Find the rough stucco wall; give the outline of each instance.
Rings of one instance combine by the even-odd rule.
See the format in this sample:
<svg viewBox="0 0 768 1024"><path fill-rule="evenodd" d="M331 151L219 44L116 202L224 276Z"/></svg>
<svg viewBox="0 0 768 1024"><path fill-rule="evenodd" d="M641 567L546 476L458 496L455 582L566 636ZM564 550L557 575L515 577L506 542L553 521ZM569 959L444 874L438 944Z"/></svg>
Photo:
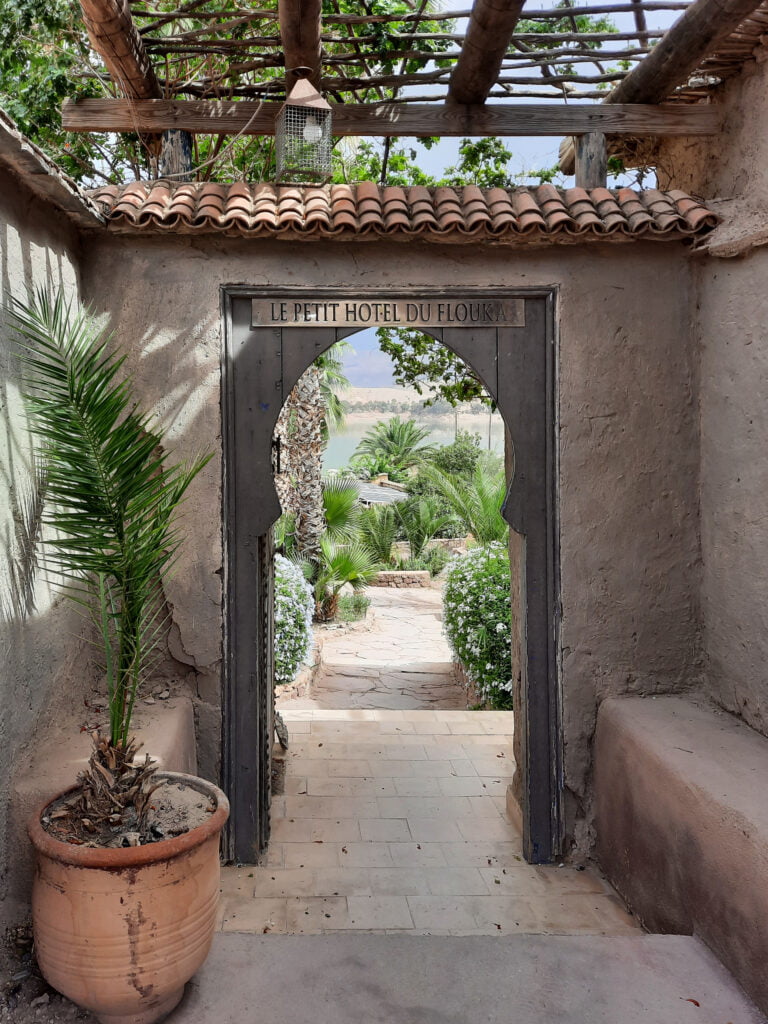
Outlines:
<svg viewBox="0 0 768 1024"><path fill-rule="evenodd" d="M764 129L768 115L768 62L748 64L740 77L730 80L719 96L724 109L724 137L691 144L666 144L661 158L672 178L661 187L682 187L725 200L718 206L727 221L716 234L728 239L728 251L745 253L741 258L729 259L701 256L696 262L696 331L700 355L702 605L707 693L722 707L741 716L750 725L768 736L768 610L768 519L765 508L768 474L765 453L768 442L768 295L765 290L768 271L768 217L765 200L768 189L768 136Z"/></svg>
<svg viewBox="0 0 768 1024"><path fill-rule="evenodd" d="M765 120L768 109L768 63L750 62L739 77L730 79L717 94L718 105L722 107L724 128L721 136L669 138L660 144L657 157L659 189L679 188L708 198L730 199L744 196L756 189L763 200L768 186L768 136L765 131Z"/></svg>
<svg viewBox="0 0 768 1024"><path fill-rule="evenodd" d="M765 454L768 443L768 291L768 250L763 248L740 260L709 260L699 271L698 333L701 346L701 536L703 561L702 606L706 645L706 679L708 692L719 705L741 716L751 726L768 736L768 678L765 667L768 662L768 514L766 510L768 471Z"/></svg>
<svg viewBox="0 0 768 1024"><path fill-rule="evenodd" d="M11 336L0 314L0 778L2 782L0 801L0 921L7 924L15 911L4 902L8 887L8 815L9 783L20 754L34 745L35 736L66 704L73 705L72 692L79 694L83 673L78 663L81 647L73 637L79 630L79 616L48 587L29 555L35 537L33 504L37 489L25 414L21 399L18 366L12 351ZM6 309L12 295L24 299L28 289L48 281L73 296L78 296L77 238L63 217L30 198L23 185L0 170L0 309Z"/></svg>
<svg viewBox="0 0 768 1024"><path fill-rule="evenodd" d="M215 770L221 630L220 419L219 404L221 331L219 287L225 283L373 287L433 286L461 282L461 287L557 285L560 327L559 376L563 685L569 832L585 850L589 842L591 749L598 700L608 694L676 691L697 681L698 586L697 489L698 444L688 319L688 256L683 246L646 244L529 251L388 244L364 245L270 243L216 238L134 239L115 237L89 245L84 271L85 293L111 315L119 337L132 347L131 363L142 398L156 407L181 455L212 448L217 456L193 487L186 514L191 539L182 552L178 575L168 588L177 638L175 656L197 670L204 771Z"/></svg>

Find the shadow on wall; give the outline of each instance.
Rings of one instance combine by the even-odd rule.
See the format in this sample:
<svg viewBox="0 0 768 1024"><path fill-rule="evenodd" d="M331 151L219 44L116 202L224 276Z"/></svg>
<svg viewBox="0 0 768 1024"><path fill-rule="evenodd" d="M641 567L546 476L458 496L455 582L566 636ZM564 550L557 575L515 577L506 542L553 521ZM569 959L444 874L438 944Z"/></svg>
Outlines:
<svg viewBox="0 0 768 1024"><path fill-rule="evenodd" d="M3 901L3 917L10 918L14 911L4 900L13 887L14 861L10 861L9 851L19 852L14 836L21 840L22 824L8 819L12 778L25 770L35 748L35 740L66 706L72 707L89 682L81 666L80 622L74 608L65 605L40 567L45 482L34 459L22 394L19 365L5 315L12 297L25 298L29 291L47 282L76 299L79 294L76 235L64 219L43 215L25 202L20 185L0 174L0 289L0 662L0 776L4 783L0 798L0 897Z"/></svg>
<svg viewBox="0 0 768 1024"><path fill-rule="evenodd" d="M219 286L195 265L184 268L184 276L210 289L209 302L200 298L188 306L169 301L166 291L137 273L135 280L111 284L94 267L92 280L86 282L86 300L96 314L107 317L117 343L126 354L125 372L131 375L138 403L158 420L171 461L185 461L211 451L215 456L202 471L185 498L177 520L184 539L173 574L163 584L170 625L162 674L184 681L194 702L199 775L216 782L220 777L222 639L221 458L220 363L221 324ZM141 263L151 276L154 264L150 253Z"/></svg>

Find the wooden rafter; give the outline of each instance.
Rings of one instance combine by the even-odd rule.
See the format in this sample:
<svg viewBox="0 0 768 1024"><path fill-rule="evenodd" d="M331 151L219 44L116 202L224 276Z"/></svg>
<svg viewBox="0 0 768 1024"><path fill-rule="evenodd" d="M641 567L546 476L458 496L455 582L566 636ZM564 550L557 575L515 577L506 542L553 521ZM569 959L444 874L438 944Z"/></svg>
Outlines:
<svg viewBox="0 0 768 1024"><path fill-rule="evenodd" d="M738 25L761 5L762 0L695 0L651 51L606 97L606 103L640 104L660 102L671 95L677 87L684 85L703 60L731 35ZM560 164L564 173L573 173L575 158L574 140L569 138L561 145Z"/></svg>
<svg viewBox="0 0 768 1024"><path fill-rule="evenodd" d="M715 134L720 127L718 110L704 106L692 106L499 104L470 106L452 105L431 106L408 104L335 104L333 108L333 134L338 136L413 137L452 136L508 136L581 134L598 131L616 134L676 135ZM202 134L274 134L278 103L149 100L135 101L85 99L77 102L65 101L62 109L64 129L75 132L140 130L151 132L176 129Z"/></svg>
<svg viewBox="0 0 768 1024"><path fill-rule="evenodd" d="M174 10L160 11L152 0L128 0L135 23L154 65L163 96L170 98L219 98L280 99L284 93L284 51L281 28L286 36L289 62L314 67L315 43L306 51L305 25L317 26L317 11L293 0L299 29L294 51L288 37L291 20L286 14L279 24L279 0L268 0L264 7L224 4L211 0L178 0ZM686 10L691 0L592 0L577 8L567 5L533 9L536 0L530 0L522 15L533 24L525 33L514 31L487 99L558 99L566 94L570 100L605 99L608 90L632 72L664 34L655 20L655 12ZM323 72L319 88L338 102L445 102L453 68L468 66L471 45L462 50L463 35L451 22L471 17L472 10L433 11L412 0L407 11L379 7L374 14L364 2L355 13L341 13L337 0L325 2L320 39ZM695 103L711 94L724 79L738 72L768 32L768 0L701 60L692 77L669 96L670 102ZM581 32L581 16L617 15L634 14L634 27L626 22L617 33L608 25L589 25ZM488 0L479 0L473 16L476 24L481 7ZM486 72L488 51L481 58Z"/></svg>
<svg viewBox="0 0 768 1024"><path fill-rule="evenodd" d="M461 52L450 76L448 91L448 101L459 104L481 104L485 102L498 77L525 0L475 0Z"/></svg>
<svg viewBox="0 0 768 1024"><path fill-rule="evenodd" d="M102 58L111 77L125 97L136 99L149 99L162 97L162 92L141 36L133 21L128 0L80 0L84 20L92 46Z"/></svg>
<svg viewBox="0 0 768 1024"><path fill-rule="evenodd" d="M307 78L317 90L321 86L321 28L322 6L321 0L278 0L278 14L286 74L286 94L299 78ZM309 70L297 72L299 68Z"/></svg>

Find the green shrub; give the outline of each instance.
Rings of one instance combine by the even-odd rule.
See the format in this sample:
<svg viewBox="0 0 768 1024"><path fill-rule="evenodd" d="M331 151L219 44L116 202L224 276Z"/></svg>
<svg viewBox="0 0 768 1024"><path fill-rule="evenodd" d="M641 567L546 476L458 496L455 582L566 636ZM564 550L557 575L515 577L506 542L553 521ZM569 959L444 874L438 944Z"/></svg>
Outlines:
<svg viewBox="0 0 768 1024"><path fill-rule="evenodd" d="M432 577L437 576L445 567L452 558L452 554L442 547L435 547L424 551L416 558L399 559L396 564L396 568L401 571L428 571Z"/></svg>
<svg viewBox="0 0 768 1024"><path fill-rule="evenodd" d="M495 542L483 547L479 547L456 559L448 570L443 597L444 629L455 656L463 663L483 702L493 709L502 710L512 708L510 589L510 572L508 554L505 545Z"/></svg>
<svg viewBox="0 0 768 1024"><path fill-rule="evenodd" d="M438 576L452 559L452 554L445 548L441 546L435 546L426 551L423 558L432 576Z"/></svg>
<svg viewBox="0 0 768 1024"><path fill-rule="evenodd" d="M420 557L415 558L410 557L398 559L394 568L398 571L406 572L421 571L429 571L429 566L425 559Z"/></svg>
<svg viewBox="0 0 768 1024"><path fill-rule="evenodd" d="M312 588L304 578L300 568L278 553L274 560L275 573L274 592L275 648L275 684L291 683L296 675L300 665L308 655L312 640L312 618L314 603Z"/></svg>
<svg viewBox="0 0 768 1024"><path fill-rule="evenodd" d="M459 430L454 441L448 445L440 446L435 452L432 459L433 464L444 473L455 476L456 475L471 477L474 472L482 451L480 445L480 434L463 430Z"/></svg>
<svg viewBox="0 0 768 1024"><path fill-rule="evenodd" d="M346 622L350 622L359 621L365 618L370 604L370 599L363 594L359 593L355 594L344 594L339 597L338 608L336 617L337 621Z"/></svg>

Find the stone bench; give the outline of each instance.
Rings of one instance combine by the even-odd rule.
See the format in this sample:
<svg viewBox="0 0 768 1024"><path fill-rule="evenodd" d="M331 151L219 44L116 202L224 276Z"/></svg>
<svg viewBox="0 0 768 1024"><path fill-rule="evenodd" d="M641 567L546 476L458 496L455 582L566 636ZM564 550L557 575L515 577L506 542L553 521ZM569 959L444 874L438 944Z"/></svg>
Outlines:
<svg viewBox="0 0 768 1024"><path fill-rule="evenodd" d="M597 723L595 761L598 858L604 871L646 928L656 932L695 934L711 948L765 1013L768 1006L768 740L732 716L697 701L673 697L643 698L609 698L601 704Z"/></svg>

